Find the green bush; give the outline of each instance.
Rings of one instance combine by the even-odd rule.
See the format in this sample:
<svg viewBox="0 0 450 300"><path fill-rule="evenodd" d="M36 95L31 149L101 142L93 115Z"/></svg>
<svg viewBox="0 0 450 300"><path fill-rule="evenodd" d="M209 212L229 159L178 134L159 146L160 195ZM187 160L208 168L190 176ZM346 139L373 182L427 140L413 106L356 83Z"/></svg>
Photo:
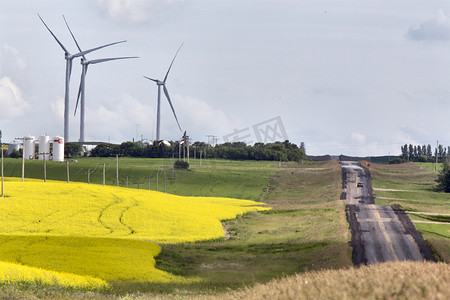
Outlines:
<svg viewBox="0 0 450 300"><path fill-rule="evenodd" d="M177 160L174 164L174 167L177 169L188 169L189 167L189 163L186 162L181 160Z"/></svg>

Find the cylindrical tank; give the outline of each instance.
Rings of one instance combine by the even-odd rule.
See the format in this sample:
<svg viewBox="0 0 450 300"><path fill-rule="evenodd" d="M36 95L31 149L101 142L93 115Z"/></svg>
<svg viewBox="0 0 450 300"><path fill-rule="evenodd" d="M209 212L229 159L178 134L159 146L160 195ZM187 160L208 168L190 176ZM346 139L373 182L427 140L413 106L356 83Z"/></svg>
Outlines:
<svg viewBox="0 0 450 300"><path fill-rule="evenodd" d="M62 137L57 136L53 138L53 160L56 161L64 161L64 138Z"/></svg>
<svg viewBox="0 0 450 300"><path fill-rule="evenodd" d="M28 160L29 159L34 159L35 157L35 138L32 136L26 136L28 137L24 137L24 149L23 151L24 155L24 159Z"/></svg>
<svg viewBox="0 0 450 300"><path fill-rule="evenodd" d="M15 150L15 151L19 151L20 147L19 143L18 143L15 141L11 142L8 146L8 150L7 152L8 156L12 154L11 153Z"/></svg>
<svg viewBox="0 0 450 300"><path fill-rule="evenodd" d="M45 160L49 160L50 158L50 137L48 136L40 136L39 139L39 150L38 159L40 160L44 160L44 152L45 154Z"/></svg>

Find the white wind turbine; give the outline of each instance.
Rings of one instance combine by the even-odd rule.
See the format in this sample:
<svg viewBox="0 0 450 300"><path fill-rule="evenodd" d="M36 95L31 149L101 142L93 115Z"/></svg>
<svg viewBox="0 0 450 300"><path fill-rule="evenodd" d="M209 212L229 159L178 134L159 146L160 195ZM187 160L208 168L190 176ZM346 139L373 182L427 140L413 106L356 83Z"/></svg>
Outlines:
<svg viewBox="0 0 450 300"><path fill-rule="evenodd" d="M91 60L87 60L84 55L85 53L81 49L77 41L66 21L67 27L77 47L82 54L81 62L82 68L81 78L80 83L74 115L76 114L77 108L81 97L80 110L80 135L79 142L84 142L85 140L84 134L85 130L85 79L87 72L89 64L95 64L113 60L129 59L134 58L139 58L137 57L120 57L99 59Z"/></svg>
<svg viewBox="0 0 450 300"><path fill-rule="evenodd" d="M70 79L72 68L72 62L74 58L82 56L96 50L109 46L124 42L126 41L121 41L108 44L94 48L83 51L80 50L80 52L75 54L71 54L67 49L58 39L55 35L46 24L38 13L38 16L44 25L48 30L53 37L63 50L65 54L66 64L65 86L64 107L64 138L65 142L69 142L69 87Z"/></svg>
<svg viewBox="0 0 450 300"><path fill-rule="evenodd" d="M156 140L159 141L160 139L160 114L161 94L161 85L163 88L163 90L166 97L169 103L177 123L180 130L181 132L182 130L180 125L176 114L166 87L165 84L169 73L173 63L179 51L183 45L183 42L177 51L169 67L163 81L157 80L159 79L154 79L144 76L143 77L156 83L158 87L157 109L157 121L156 136Z"/></svg>

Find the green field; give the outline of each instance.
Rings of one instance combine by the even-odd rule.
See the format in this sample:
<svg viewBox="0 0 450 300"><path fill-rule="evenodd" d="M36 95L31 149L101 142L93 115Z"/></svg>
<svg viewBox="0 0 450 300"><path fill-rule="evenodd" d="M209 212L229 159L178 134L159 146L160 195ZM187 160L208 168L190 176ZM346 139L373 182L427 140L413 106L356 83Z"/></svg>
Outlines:
<svg viewBox="0 0 450 300"><path fill-rule="evenodd" d="M198 160L191 160L191 170L172 170L172 159L119 158L119 185L126 188L128 179L128 188L135 188L156 190L179 195L192 196L220 196L254 200L258 200L262 192L268 183L268 176L275 169L279 169L278 162L207 160L205 166L204 160L201 167ZM88 172L90 184L103 184L103 164L105 164L105 184L116 186L117 180L116 158L82 158L69 162L69 180L77 182L88 182ZM67 181L67 162L59 162L47 161L47 180L56 180ZM25 164L25 178L44 179L44 162L37 160L27 160ZM5 177L22 177L22 160L6 158L4 162L4 171ZM290 166L294 163L284 163L284 165Z"/></svg>
<svg viewBox="0 0 450 300"><path fill-rule="evenodd" d="M423 235L426 240L431 246L439 259L450 263L450 194L435 191L437 172L434 171L434 164L416 163L407 163L409 164L391 165L383 165L371 164L370 171L373 179L372 184L375 190L376 203L382 205L386 205L397 204L407 211L415 226ZM385 190L376 190L377 189L387 189Z"/></svg>

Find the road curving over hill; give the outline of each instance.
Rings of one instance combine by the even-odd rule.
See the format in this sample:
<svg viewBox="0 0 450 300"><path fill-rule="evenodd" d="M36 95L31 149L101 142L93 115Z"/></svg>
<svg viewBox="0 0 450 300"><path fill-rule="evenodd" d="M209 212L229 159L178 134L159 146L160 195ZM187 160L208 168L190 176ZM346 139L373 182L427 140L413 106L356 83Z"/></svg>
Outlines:
<svg viewBox="0 0 450 300"><path fill-rule="evenodd" d="M436 261L431 250L425 242L422 236L415 228L409 218L399 206L385 206L375 205L371 183L371 179L369 171L356 162L351 162L345 161L341 163L343 182L343 190L341 198L346 204L346 213L351 231L352 237L350 244L353 248L352 259L354 265L368 264L374 264L379 262L398 261L423 261L425 260Z"/></svg>

